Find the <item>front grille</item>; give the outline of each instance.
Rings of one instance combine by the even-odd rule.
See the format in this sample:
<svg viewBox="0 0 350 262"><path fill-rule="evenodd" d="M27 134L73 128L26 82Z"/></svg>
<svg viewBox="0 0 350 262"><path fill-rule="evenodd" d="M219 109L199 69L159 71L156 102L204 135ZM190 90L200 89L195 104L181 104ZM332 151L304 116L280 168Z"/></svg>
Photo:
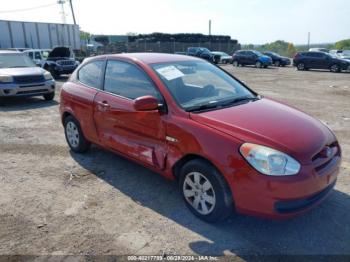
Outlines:
<svg viewBox="0 0 350 262"><path fill-rule="evenodd" d="M75 63L75 61L69 60L60 60L56 62L60 65L74 65Z"/></svg>
<svg viewBox="0 0 350 262"><path fill-rule="evenodd" d="M23 84L29 84L34 83L46 81L45 80L43 75L23 75L21 76L14 76L14 80L16 83Z"/></svg>
<svg viewBox="0 0 350 262"><path fill-rule="evenodd" d="M341 154L339 145L336 142L326 146L318 153L312 158L312 162L314 166L315 171L319 174L321 175L334 168L336 165L340 160L340 158Z"/></svg>
<svg viewBox="0 0 350 262"><path fill-rule="evenodd" d="M16 93L18 94L33 94L46 92L49 90L45 89L39 89L38 90L34 90L22 91Z"/></svg>

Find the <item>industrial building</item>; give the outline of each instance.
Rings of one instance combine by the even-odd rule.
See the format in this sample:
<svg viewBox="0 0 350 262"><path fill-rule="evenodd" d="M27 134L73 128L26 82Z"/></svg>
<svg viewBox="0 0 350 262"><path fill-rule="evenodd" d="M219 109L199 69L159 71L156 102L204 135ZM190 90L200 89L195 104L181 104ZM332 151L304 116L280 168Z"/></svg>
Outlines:
<svg viewBox="0 0 350 262"><path fill-rule="evenodd" d="M10 21L4 20L0 20L0 48L19 48L50 49L56 46L68 46L75 50L80 49L80 39L79 26L71 24L42 23L36 22Z"/></svg>

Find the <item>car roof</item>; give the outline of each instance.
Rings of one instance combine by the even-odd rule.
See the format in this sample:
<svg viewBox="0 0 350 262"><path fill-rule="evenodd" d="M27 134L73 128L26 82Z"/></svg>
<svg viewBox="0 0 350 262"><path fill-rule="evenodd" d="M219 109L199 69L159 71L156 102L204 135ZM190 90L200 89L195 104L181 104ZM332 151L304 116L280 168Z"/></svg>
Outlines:
<svg viewBox="0 0 350 262"><path fill-rule="evenodd" d="M9 50L0 50L0 54L21 54L23 53L19 51Z"/></svg>
<svg viewBox="0 0 350 262"><path fill-rule="evenodd" d="M103 56L114 58L112 57L119 58L123 58L131 60L138 60L142 62L147 64L162 63L170 62L187 61L201 61L203 60L195 57L184 55L175 54L155 53L124 53L122 54L115 54L105 55Z"/></svg>
<svg viewBox="0 0 350 262"><path fill-rule="evenodd" d="M25 52L30 52L39 51L39 52L44 50L46 49L30 49L22 51Z"/></svg>

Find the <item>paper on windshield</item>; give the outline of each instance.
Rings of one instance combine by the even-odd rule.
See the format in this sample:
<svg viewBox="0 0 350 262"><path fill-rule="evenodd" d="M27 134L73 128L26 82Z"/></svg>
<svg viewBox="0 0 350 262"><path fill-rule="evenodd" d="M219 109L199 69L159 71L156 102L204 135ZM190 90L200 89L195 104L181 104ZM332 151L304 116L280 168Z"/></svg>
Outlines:
<svg viewBox="0 0 350 262"><path fill-rule="evenodd" d="M155 70L169 81L180 77L183 77L184 75L181 71L174 66L166 66Z"/></svg>

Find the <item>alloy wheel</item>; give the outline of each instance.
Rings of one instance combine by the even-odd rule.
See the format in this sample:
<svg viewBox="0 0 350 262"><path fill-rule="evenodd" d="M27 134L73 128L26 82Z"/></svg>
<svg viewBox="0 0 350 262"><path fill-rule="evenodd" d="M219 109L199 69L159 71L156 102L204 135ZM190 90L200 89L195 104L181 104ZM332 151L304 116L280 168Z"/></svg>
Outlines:
<svg viewBox="0 0 350 262"><path fill-rule="evenodd" d="M303 63L299 63L297 66L298 70L304 70L305 69L305 65Z"/></svg>
<svg viewBox="0 0 350 262"><path fill-rule="evenodd" d="M183 194L187 202L199 213L203 215L207 215L211 213L215 207L216 201L215 192L213 187L211 183L202 173L198 172L192 172L187 174L183 184Z"/></svg>
<svg viewBox="0 0 350 262"><path fill-rule="evenodd" d="M79 132L78 128L74 122L70 121L66 124L66 129L67 139L70 145L75 148L79 146Z"/></svg>
<svg viewBox="0 0 350 262"><path fill-rule="evenodd" d="M331 66L331 71L334 72L339 72L339 66L335 64Z"/></svg>

